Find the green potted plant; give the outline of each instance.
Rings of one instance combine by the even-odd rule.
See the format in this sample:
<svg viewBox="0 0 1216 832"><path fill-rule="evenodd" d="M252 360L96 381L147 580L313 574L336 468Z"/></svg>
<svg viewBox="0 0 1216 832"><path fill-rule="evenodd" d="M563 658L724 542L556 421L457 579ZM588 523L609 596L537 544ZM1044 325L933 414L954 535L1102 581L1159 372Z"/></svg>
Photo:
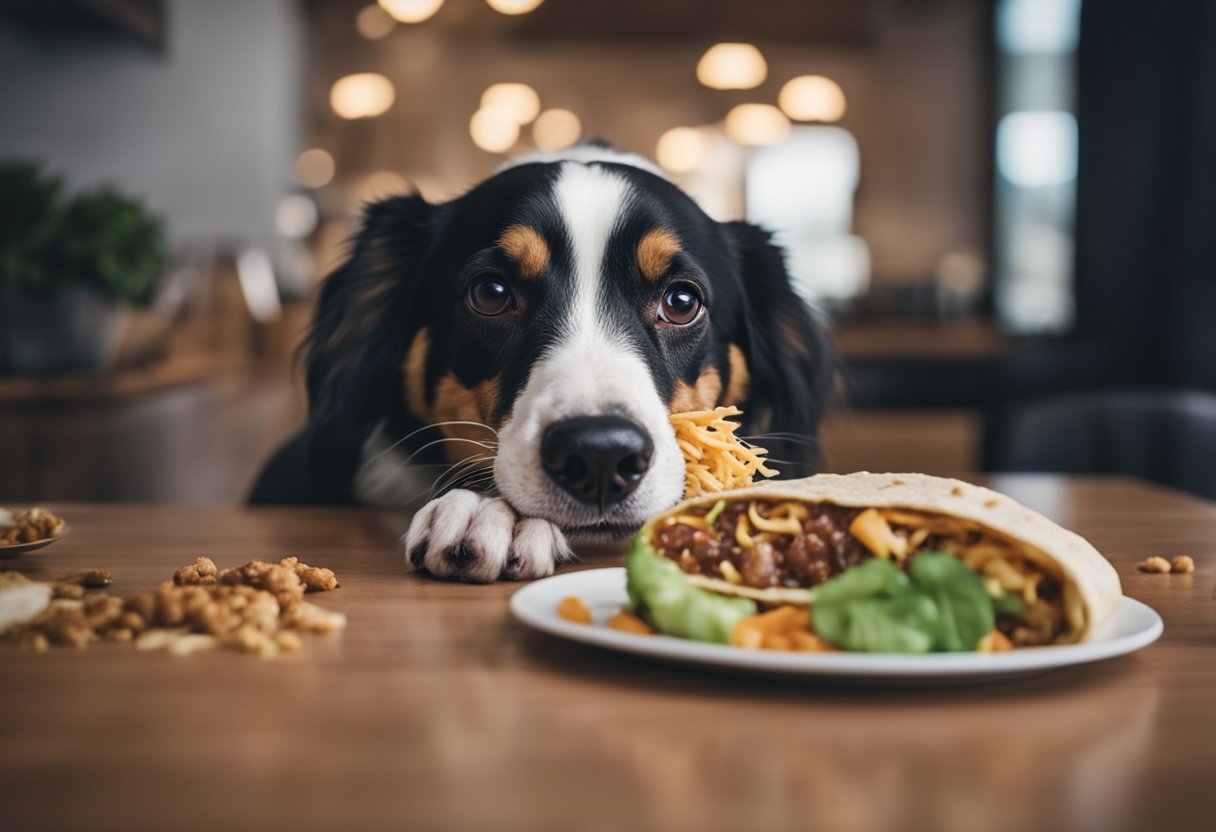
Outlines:
<svg viewBox="0 0 1216 832"><path fill-rule="evenodd" d="M66 197L61 179L44 172L36 162L0 162L0 374L39 374L70 371L102 371L110 368L116 353L124 304L146 305L152 300L165 268L162 224L136 201L105 187Z"/></svg>

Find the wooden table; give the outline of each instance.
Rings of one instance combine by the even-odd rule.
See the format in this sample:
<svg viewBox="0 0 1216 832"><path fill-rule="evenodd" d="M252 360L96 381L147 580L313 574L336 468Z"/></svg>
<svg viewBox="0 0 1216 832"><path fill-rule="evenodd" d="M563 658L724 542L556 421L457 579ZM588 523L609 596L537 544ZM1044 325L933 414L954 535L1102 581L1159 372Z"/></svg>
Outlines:
<svg viewBox="0 0 1216 832"><path fill-rule="evenodd" d="M506 605L514 586L466 586L429 581L406 571L397 543L404 519L373 511L59 505L74 527L70 536L42 554L11 563L34 575L93 564L112 567L120 595L153 585L201 552L225 565L290 553L337 570L343 587L317 600L349 615L344 634L307 640L303 653L275 663L225 651L177 658L110 644L38 655L0 651L0 824L4 829L177 830L273 829L306 830L706 830L833 829L1032 830L1211 829L1216 820L1216 505L1126 480L997 478L995 485L1087 536L1117 564L1127 594L1155 606L1166 619L1163 640L1134 656L1000 685L941 689L851 689L804 682L736 677L666 666L554 640L512 622ZM1194 555L1199 569L1191 576L1138 574L1133 564L1155 553Z"/></svg>

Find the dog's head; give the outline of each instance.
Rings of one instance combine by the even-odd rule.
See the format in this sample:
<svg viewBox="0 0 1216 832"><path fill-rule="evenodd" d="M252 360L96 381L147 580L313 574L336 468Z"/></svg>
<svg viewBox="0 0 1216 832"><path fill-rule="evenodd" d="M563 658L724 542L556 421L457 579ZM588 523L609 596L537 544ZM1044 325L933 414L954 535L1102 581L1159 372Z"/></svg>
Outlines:
<svg viewBox="0 0 1216 832"><path fill-rule="evenodd" d="M816 322L790 286L782 255L765 232L743 222L717 223L645 161L604 148L582 145L567 158L517 163L447 204L430 204L417 195L397 197L369 206L349 259L324 284L308 351L311 457L321 475L350 482L369 434L388 419L402 435L413 427L441 423L457 456L484 451L461 440L494 440L477 422L498 431L492 478L501 495L522 514L551 520L570 532L605 537L631 533L648 517L678 501L684 489L683 462L667 414L736 403L744 410L748 433L786 432L799 439L770 436L763 441L777 456L809 468L816 460L813 438L832 380L830 352Z"/></svg>

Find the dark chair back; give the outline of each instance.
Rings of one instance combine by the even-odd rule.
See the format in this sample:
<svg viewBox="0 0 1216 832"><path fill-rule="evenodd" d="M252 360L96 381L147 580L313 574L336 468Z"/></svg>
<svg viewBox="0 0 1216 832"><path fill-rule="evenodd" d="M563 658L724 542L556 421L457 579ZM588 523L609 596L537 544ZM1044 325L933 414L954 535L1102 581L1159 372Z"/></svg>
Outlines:
<svg viewBox="0 0 1216 832"><path fill-rule="evenodd" d="M1004 429L992 445L995 469L1011 471L1037 471L1085 474L1129 474L1216 499L1216 393L1173 390L1120 390L1074 394L1030 403L1015 408L1006 419Z"/></svg>

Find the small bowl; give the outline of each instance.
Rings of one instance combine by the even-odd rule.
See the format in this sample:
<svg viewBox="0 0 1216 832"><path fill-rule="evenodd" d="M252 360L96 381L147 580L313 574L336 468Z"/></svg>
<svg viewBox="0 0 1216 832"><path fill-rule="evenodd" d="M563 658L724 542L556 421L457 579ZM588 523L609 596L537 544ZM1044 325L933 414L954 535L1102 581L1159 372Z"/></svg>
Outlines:
<svg viewBox="0 0 1216 832"><path fill-rule="evenodd" d="M4 545L0 545L0 559L14 558L23 554L49 546L68 534L70 529L66 524L61 532L53 537L23 543Z"/></svg>

